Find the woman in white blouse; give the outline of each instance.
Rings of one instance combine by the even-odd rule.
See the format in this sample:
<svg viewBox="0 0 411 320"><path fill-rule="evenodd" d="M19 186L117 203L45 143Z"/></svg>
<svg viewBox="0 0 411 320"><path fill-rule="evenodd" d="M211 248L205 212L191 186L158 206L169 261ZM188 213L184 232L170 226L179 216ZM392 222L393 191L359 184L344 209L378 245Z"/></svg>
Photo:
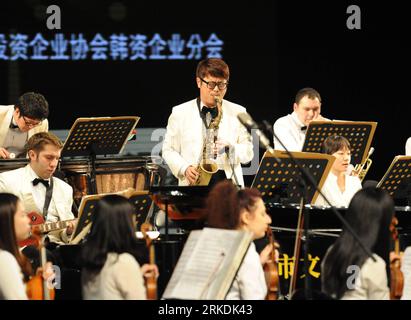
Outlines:
<svg viewBox="0 0 411 320"><path fill-rule="evenodd" d="M388 285L390 246L391 233L389 229L394 213L394 204L392 198L385 190L374 188L365 188L356 193L348 207L345 217L347 221L362 242L373 255L374 260L366 254L361 248L351 233L344 228L340 236L335 243L328 251L324 259L322 267L322 288L324 292L336 299L377 300L384 300L389 299L389 289Z"/></svg>
<svg viewBox="0 0 411 320"><path fill-rule="evenodd" d="M93 214L91 231L82 249L82 289L83 299L90 300L129 300L146 299L146 293L144 281L144 276L158 275L158 270L156 266L146 264L141 267L136 259L141 257L137 246L137 239L135 233L136 218L134 209L127 199L118 195L110 195L102 198L98 203Z"/></svg>
<svg viewBox="0 0 411 320"><path fill-rule="evenodd" d="M321 191L330 202L332 206L341 207L347 207L355 193L362 188L361 181L357 176L349 175L347 173L347 169L349 168L351 159L350 143L347 139L341 136L333 135L325 139L323 146L323 153L333 155L336 159L324 184ZM328 204L320 194L316 200L315 205L329 206Z"/></svg>
<svg viewBox="0 0 411 320"><path fill-rule="evenodd" d="M239 190L231 183L233 182L227 180L218 183L211 191L208 196L206 209L207 215L207 227L229 229L237 229L251 231L254 235L254 239L258 239L264 237L267 229L271 222L271 217L267 214L265 206L260 193L257 189L253 189L247 188ZM267 245L259 255L253 242L251 243L232 285L226 297L229 300L259 300L265 298L267 291L267 287L263 270L263 266L267 261L273 248L271 244Z"/></svg>
<svg viewBox="0 0 411 320"><path fill-rule="evenodd" d="M17 243L27 238L31 229L30 224L30 220L25 212L21 201L14 195L6 193L0 193L0 300L26 300L27 298L24 280L27 280L31 274L31 267L29 262L20 252Z"/></svg>

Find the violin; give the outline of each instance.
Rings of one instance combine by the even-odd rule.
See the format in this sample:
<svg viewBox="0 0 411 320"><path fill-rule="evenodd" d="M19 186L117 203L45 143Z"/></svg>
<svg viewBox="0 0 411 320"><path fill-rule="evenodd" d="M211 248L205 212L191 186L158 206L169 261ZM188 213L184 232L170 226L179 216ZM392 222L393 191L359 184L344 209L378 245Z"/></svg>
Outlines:
<svg viewBox="0 0 411 320"><path fill-rule="evenodd" d="M277 264L275 260L275 252L276 246L274 238L273 233L270 227L268 227L267 232L269 243L273 244L273 249L271 252L271 256L264 266L265 277L267 284L268 292L267 290L266 300L277 300L280 292L279 287L279 276L278 271Z"/></svg>
<svg viewBox="0 0 411 320"><path fill-rule="evenodd" d="M43 272L46 268L47 259L46 256L46 251L44 243L45 236L42 236L40 228L36 227L32 229L32 235L37 241L36 246L39 251L41 264L41 267L37 269L36 274L30 278L30 279L26 284L26 294L30 300L54 300L55 296L54 288L49 288L48 282L43 276Z"/></svg>
<svg viewBox="0 0 411 320"><path fill-rule="evenodd" d="M390 262L390 300L398 300L402 297L404 282L404 278L403 274L401 270L401 262L398 258ZM395 242L395 252L398 256L400 253L398 233L396 226L398 223L398 219L395 217L393 217L392 222L390 226L390 230L392 235L392 237Z"/></svg>
<svg viewBox="0 0 411 320"><path fill-rule="evenodd" d="M152 227L150 223L145 222L141 226L141 232L142 232L146 242L146 245L149 250L149 263L153 265L155 264L155 255L154 246L152 242L152 240L149 236L147 232L152 230ZM157 281L156 276L154 273L153 275L147 278L145 278L146 283L147 297L148 300L157 300Z"/></svg>

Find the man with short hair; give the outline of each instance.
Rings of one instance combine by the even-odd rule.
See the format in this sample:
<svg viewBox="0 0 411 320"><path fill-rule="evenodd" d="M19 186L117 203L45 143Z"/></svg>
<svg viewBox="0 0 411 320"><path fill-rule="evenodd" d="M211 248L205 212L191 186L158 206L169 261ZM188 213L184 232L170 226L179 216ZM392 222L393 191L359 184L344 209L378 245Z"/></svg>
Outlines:
<svg viewBox="0 0 411 320"><path fill-rule="evenodd" d="M44 96L38 93L29 92L24 94L20 97L15 105L0 106L0 158L7 159L17 157L26 157L26 152L24 148L26 143L30 137L39 132L48 132L48 123L47 118L49 114L49 110L48 103L44 97Z"/></svg>
<svg viewBox="0 0 411 320"><path fill-rule="evenodd" d="M0 192L6 192L14 194L20 198L25 208L26 212L35 212L43 215L47 222L55 222L75 219L71 210L73 202L73 191L72 187L60 179L53 176L58 164L63 144L54 134L46 132L42 132L34 135L28 140L27 147L29 160L29 164L21 168L1 173L0 176ZM68 242L75 226L74 222L70 222L66 229L48 233L49 241L58 244L63 244Z"/></svg>
<svg viewBox="0 0 411 320"><path fill-rule="evenodd" d="M321 116L321 96L314 88L303 88L297 92L293 107L294 111L286 116L279 118L274 124L273 129L275 134L281 141L289 151L301 151L304 143L307 127L312 120L329 120ZM285 150L278 140L274 136L274 149L279 150Z"/></svg>
<svg viewBox="0 0 411 320"><path fill-rule="evenodd" d="M210 58L199 62L196 72L196 83L199 90L199 97L174 107L168 121L167 130L163 144L162 155L174 176L179 179L179 185L192 185L196 183L200 173L197 166L205 155L208 159L208 155L215 158L218 168L217 172L212 175L209 185L225 179L232 179L234 183L244 186L244 182L241 165L251 161L253 157L252 139L243 125L239 121L236 115L247 111L244 107L223 99L226 93L229 79L229 67L222 59ZM218 123L218 130L210 130L213 124ZM207 138L211 133L213 139Z"/></svg>

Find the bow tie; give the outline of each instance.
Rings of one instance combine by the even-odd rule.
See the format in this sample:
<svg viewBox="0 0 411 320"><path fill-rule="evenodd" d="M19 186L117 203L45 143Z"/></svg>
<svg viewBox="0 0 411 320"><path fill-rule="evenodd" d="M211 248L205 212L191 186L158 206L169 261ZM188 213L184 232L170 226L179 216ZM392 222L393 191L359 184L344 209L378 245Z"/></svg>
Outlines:
<svg viewBox="0 0 411 320"><path fill-rule="evenodd" d="M11 122L9 128L14 129L18 128L18 125L14 125L13 122Z"/></svg>
<svg viewBox="0 0 411 320"><path fill-rule="evenodd" d="M302 126L301 129L301 131L306 131L307 130L307 126Z"/></svg>
<svg viewBox="0 0 411 320"><path fill-rule="evenodd" d="M214 118L218 115L218 109L216 107L212 108L211 108L204 106L203 105L201 112L203 112L201 113L205 115L209 112L213 119Z"/></svg>
<svg viewBox="0 0 411 320"><path fill-rule="evenodd" d="M32 182L34 186L39 185L37 184L42 183L47 189L49 186L49 181L43 179L37 178L35 178Z"/></svg>

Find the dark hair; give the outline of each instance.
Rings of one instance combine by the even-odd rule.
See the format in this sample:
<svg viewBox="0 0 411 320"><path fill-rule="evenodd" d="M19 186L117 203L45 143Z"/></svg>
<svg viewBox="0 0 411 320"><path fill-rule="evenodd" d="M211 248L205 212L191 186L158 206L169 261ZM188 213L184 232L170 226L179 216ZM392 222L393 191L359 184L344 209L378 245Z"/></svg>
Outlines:
<svg viewBox="0 0 411 320"><path fill-rule="evenodd" d="M322 152L326 154L332 155L334 153L346 148L349 150L351 149L350 143L349 142L345 137L336 135L334 135L327 137L324 141L322 147Z"/></svg>
<svg viewBox="0 0 411 320"><path fill-rule="evenodd" d="M345 216L347 221L362 242L373 254L377 254L385 261L387 269L387 277L389 278L390 225L394 214L394 203L391 197L385 190L374 188L366 188L357 192L352 199ZM322 289L326 293L340 299L348 289L347 286L347 279L350 274L347 273L348 266L355 265L361 268L368 257L358 244L350 232L343 228L341 235L326 255L324 262L322 274Z"/></svg>
<svg viewBox="0 0 411 320"><path fill-rule="evenodd" d="M246 189L237 190L236 186L231 181L227 180L217 183L215 186L210 192L207 198L206 203L207 226L214 228L237 229L240 225L240 213L245 209L251 212L255 209L256 202L261 196L260 192L256 189L244 188Z"/></svg>
<svg viewBox="0 0 411 320"><path fill-rule="evenodd" d="M106 195L97 204L92 219L92 225L90 233L85 242L82 249L81 259L83 268L87 269L92 275L96 275L103 267L106 261L108 253L130 253L139 261L137 245L137 239L135 233L135 226L133 223L133 217L135 214L135 210L132 204L125 198L119 195Z"/></svg>
<svg viewBox="0 0 411 320"><path fill-rule="evenodd" d="M207 77L205 76L210 75L217 78L222 78L228 81L229 79L230 74L228 65L221 59L215 58L209 58L203 60L199 62L197 67L196 74L197 77L202 78Z"/></svg>
<svg viewBox="0 0 411 320"><path fill-rule="evenodd" d="M20 201L18 197L12 194L8 193L0 193L0 249L10 252L16 259L21 269L26 280L28 280L30 276L32 271L31 266L28 260L23 256L18 247L16 235L15 230L14 217L17 211L17 206Z"/></svg>
<svg viewBox="0 0 411 320"><path fill-rule="evenodd" d="M18 100L14 108L18 107L20 112L21 116L25 116L29 117L33 119L43 120L47 118L49 114L49 108L48 103L44 96L38 93L31 92L27 92L18 98Z"/></svg>
<svg viewBox="0 0 411 320"><path fill-rule="evenodd" d="M27 152L31 150L35 151L37 153L43 150L45 145L51 144L60 149L64 148L63 147L63 144L59 138L52 133L50 132L41 132L34 134L27 142L25 148Z"/></svg>
<svg viewBox="0 0 411 320"><path fill-rule="evenodd" d="M302 99L307 96L308 98L313 100L316 98L318 99L321 104L321 97L319 93L319 92L312 88L307 87L307 88L300 89L297 93L295 97L295 103L298 104L300 103L301 99Z"/></svg>

